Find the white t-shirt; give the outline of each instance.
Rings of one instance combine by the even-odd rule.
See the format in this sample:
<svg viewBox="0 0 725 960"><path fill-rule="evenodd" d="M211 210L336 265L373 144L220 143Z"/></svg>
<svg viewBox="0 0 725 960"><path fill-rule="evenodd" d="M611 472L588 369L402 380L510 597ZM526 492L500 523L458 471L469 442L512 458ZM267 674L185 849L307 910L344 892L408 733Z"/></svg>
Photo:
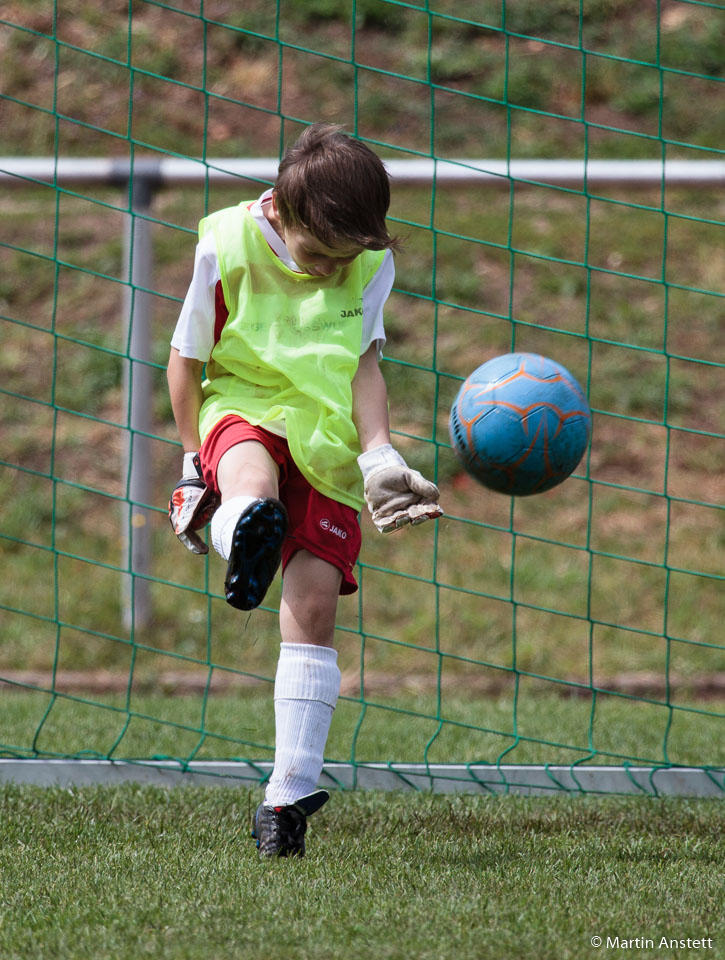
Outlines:
<svg viewBox="0 0 725 960"><path fill-rule="evenodd" d="M178 350L181 356L205 362L209 360L215 341L216 305L216 288L221 278L213 231L208 231L196 246L193 277L182 307L171 342L172 347ZM386 340L383 323L383 307L390 293L394 280L394 263L391 251L387 250L379 268L363 291L363 317L360 356L375 342L379 360ZM270 188L250 207L250 212L271 248L287 267L297 272L302 272L291 258L286 246L264 215L261 204L273 194Z"/></svg>

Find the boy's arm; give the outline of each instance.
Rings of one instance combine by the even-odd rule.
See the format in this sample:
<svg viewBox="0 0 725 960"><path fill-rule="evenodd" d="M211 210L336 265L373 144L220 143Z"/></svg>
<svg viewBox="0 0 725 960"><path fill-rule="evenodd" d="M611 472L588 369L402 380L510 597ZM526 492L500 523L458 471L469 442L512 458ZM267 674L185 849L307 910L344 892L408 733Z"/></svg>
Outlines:
<svg viewBox="0 0 725 960"><path fill-rule="evenodd" d="M208 523L218 504L218 498L206 486L202 479L198 453L200 442L198 421L202 400L201 376L204 364L199 360L182 357L177 349L172 347L167 368L167 378L172 409L184 450L182 478L173 491L169 505L169 518L173 529L180 541L193 553L204 554L208 552L208 547L196 532Z"/></svg>
<svg viewBox="0 0 725 960"><path fill-rule="evenodd" d="M358 369L352 383L353 403L353 420L359 436L362 451L365 452L381 445L391 443L388 413L387 388L378 363L376 345L374 342L360 358Z"/></svg>
<svg viewBox="0 0 725 960"><path fill-rule="evenodd" d="M172 347L167 368L167 378L172 408L180 438L185 452L198 452L200 444L199 427L199 414L202 403L201 377L204 364L198 360L181 356L178 350Z"/></svg>
<svg viewBox="0 0 725 960"><path fill-rule="evenodd" d="M376 344L374 342L360 359L358 370L352 384L353 402L353 418L363 451L358 460L363 475L365 499L376 527L382 533L391 532L407 524L418 524L443 514L438 504L439 489L416 471L409 468L400 454L392 447L390 435L386 386L378 364Z"/></svg>

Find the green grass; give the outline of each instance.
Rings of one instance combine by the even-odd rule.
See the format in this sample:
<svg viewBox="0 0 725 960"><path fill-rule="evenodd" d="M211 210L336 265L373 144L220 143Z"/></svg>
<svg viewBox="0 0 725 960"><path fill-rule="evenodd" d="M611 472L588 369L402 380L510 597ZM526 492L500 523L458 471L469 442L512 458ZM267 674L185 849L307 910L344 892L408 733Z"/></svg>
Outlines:
<svg viewBox="0 0 725 960"><path fill-rule="evenodd" d="M326 749L326 760L349 763L394 762L544 764L611 764L632 763L725 766L725 750L719 733L725 713L725 703L677 696L670 707L657 698L633 698L600 691L596 697L563 697L554 685L534 678L507 676L499 693L482 693L471 683L468 695L461 694L462 683L427 694L367 692L364 698L349 692L338 703ZM273 760L274 726L271 683L261 683L235 695L154 695L132 691L130 695L91 693L55 696L46 692L5 692L0 710L0 752L5 756L87 756L135 759L167 757L183 760L247 759L265 761Z"/></svg>
<svg viewBox="0 0 725 960"><path fill-rule="evenodd" d="M402 794L338 794L310 823L306 859L259 862L248 830L258 791L189 788L169 791L131 786L66 790L5 786L0 792L2 893L0 953L7 960L40 957L133 960L146 956L184 960L262 955L272 960L400 958L482 960L505 957L544 959L631 956L630 949L592 949L591 938L713 938L706 956L725 957L725 924L721 909L725 810L720 802L694 801L448 797ZM690 952L661 949L656 956L674 958Z"/></svg>

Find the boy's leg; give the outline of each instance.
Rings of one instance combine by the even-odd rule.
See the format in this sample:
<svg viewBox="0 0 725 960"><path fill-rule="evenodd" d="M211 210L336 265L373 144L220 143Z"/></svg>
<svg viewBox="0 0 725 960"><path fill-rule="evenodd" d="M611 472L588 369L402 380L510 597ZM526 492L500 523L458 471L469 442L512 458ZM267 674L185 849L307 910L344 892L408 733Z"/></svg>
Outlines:
<svg viewBox="0 0 725 960"><path fill-rule="evenodd" d="M285 571L280 611L281 647L275 685L276 742L274 770L266 791L267 804L289 804L315 790L321 772L325 746L340 687L340 671L337 664L337 652L332 647L341 574L333 565L301 549L291 559Z"/></svg>
<svg viewBox="0 0 725 960"><path fill-rule="evenodd" d="M255 816L255 833L261 853L270 856L303 855L306 817L317 810L328 798L326 791L316 791L331 721L340 689L340 675L333 643L337 603L342 575L336 567L304 550L299 550L288 563L285 571L280 615L282 641L275 683L275 705L276 739L274 769L266 790L265 800Z"/></svg>
<svg viewBox="0 0 725 960"><path fill-rule="evenodd" d="M274 460L263 444L254 440L247 440L233 446L223 454L217 466L216 480L223 502L212 519L211 536L214 547L228 562L225 590L226 599L232 605L243 610L252 609L260 604L281 562L281 545L287 529L286 511L278 499L279 470Z"/></svg>
<svg viewBox="0 0 725 960"><path fill-rule="evenodd" d="M342 575L339 569L332 564L302 548L292 556L285 570L280 608L280 629L283 642L294 644L309 644L325 647L333 647L338 599Z"/></svg>

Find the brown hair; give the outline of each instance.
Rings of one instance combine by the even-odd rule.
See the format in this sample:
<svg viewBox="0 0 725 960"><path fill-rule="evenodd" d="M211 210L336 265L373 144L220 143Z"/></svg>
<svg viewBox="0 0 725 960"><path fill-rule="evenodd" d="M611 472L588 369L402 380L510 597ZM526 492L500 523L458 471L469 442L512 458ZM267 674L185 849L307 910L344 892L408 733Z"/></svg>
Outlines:
<svg viewBox="0 0 725 960"><path fill-rule="evenodd" d="M389 234L385 221L390 202L390 187L387 172L381 160L367 145L347 134L340 125L317 123L308 127L283 156L274 188L279 215L284 227L302 227L331 250L352 243L373 250L396 248L400 241Z"/></svg>

